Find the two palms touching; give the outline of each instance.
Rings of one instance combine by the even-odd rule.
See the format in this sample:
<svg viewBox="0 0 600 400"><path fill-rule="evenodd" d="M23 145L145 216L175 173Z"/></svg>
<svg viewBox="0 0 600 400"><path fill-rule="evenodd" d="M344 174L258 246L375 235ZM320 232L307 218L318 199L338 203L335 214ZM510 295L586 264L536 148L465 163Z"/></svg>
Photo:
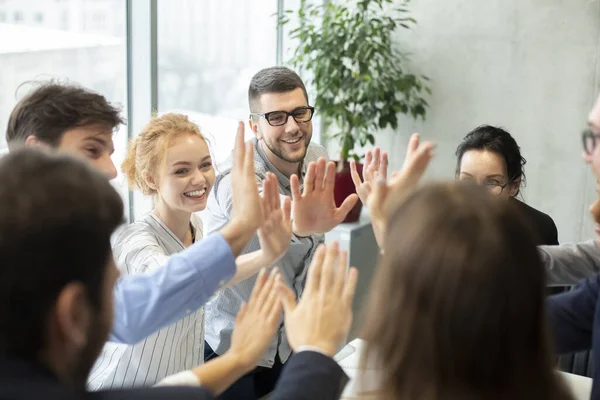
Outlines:
<svg viewBox="0 0 600 400"><path fill-rule="evenodd" d="M430 161L433 157L434 143L430 142L420 143L419 134L415 133L410 138L403 165L401 170L393 173L388 181L387 176L388 158L386 153L381 153L379 148L375 148L372 155L370 151L366 154L365 165L363 171L363 181L358 173L355 162L351 161L351 174L358 194L369 211L375 235L380 248L383 248L383 240L385 231L387 214L393 201L398 201L411 192L421 179Z"/></svg>
<svg viewBox="0 0 600 400"><path fill-rule="evenodd" d="M316 233L321 233L329 231L342 222L358 200L358 196L354 194L348 196L338 208L335 203L334 192L335 176L336 172L335 163L331 162L327 163L323 157L316 162L311 162L308 166L304 182L304 188L301 194L299 179L295 174L291 176L290 181L293 204L293 231L298 236L304 237Z"/></svg>
<svg viewBox="0 0 600 400"><path fill-rule="evenodd" d="M275 175L269 172L266 178L263 182L262 206L264 221L257 233L262 251L267 260L272 263L277 261L286 252L290 245L292 232L291 211L291 201L289 197L285 196L282 208L277 178Z"/></svg>

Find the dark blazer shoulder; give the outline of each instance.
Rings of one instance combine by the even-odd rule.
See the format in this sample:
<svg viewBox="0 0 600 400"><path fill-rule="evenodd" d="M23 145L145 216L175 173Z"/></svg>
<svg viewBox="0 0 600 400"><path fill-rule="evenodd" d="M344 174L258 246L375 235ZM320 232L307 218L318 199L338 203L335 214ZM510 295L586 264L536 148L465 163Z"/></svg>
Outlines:
<svg viewBox="0 0 600 400"><path fill-rule="evenodd" d="M540 245L558 245L558 231L554 220L547 214L534 208L527 204L515 198L514 201L517 205L530 219L530 220L536 229L540 237Z"/></svg>
<svg viewBox="0 0 600 400"><path fill-rule="evenodd" d="M303 351L292 356L285 366L275 389L269 397L269 400L336 400L340 398L344 388L348 382L348 378L340 366L331 358L317 352L309 351Z"/></svg>

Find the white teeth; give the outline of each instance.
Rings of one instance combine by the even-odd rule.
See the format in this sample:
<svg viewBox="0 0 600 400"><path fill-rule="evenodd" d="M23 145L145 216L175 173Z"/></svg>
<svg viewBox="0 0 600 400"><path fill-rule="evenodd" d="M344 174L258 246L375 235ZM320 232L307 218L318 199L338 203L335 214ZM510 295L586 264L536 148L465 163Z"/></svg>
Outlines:
<svg viewBox="0 0 600 400"><path fill-rule="evenodd" d="M191 192L187 192L183 194L187 196L190 197L196 197L204 195L204 194L206 191L206 189L202 189L200 190L193 191Z"/></svg>
<svg viewBox="0 0 600 400"><path fill-rule="evenodd" d="M299 142L302 137L298 137L293 139L287 140L282 140L287 143L292 144Z"/></svg>

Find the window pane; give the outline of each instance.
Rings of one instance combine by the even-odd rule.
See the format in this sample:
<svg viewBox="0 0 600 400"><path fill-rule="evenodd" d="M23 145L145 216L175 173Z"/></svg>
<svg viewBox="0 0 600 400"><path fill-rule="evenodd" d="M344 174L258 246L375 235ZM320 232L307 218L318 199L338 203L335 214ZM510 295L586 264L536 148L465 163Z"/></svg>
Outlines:
<svg viewBox="0 0 600 400"><path fill-rule="evenodd" d="M35 0L5 0L0 3L0 102L0 149L6 150L5 131L10 112L18 100L32 88L25 82L54 79L76 83L101 93L111 102L126 106L126 0L69 0L63 1ZM127 132L123 126L115 135L115 152L113 159L118 168L123 158L126 148ZM126 200L127 189L120 176L113 182Z"/></svg>
<svg viewBox="0 0 600 400"><path fill-rule="evenodd" d="M159 112L175 111L187 114L208 136L217 162L224 161L232 150L238 120L248 120L247 88L251 78L259 69L276 64L276 22L277 0L254 0L250 1L228 0L171 0L158 2L158 62Z"/></svg>

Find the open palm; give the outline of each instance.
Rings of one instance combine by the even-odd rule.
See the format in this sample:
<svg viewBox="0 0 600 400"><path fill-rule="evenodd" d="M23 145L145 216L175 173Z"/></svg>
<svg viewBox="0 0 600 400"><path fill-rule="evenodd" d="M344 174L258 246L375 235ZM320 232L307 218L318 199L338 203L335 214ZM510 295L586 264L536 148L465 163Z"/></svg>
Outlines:
<svg viewBox="0 0 600 400"><path fill-rule="evenodd" d="M358 196L354 194L348 196L338 208L335 203L334 195L335 173L335 166L333 162L327 163L324 158L320 158L316 163L311 162L308 167L304 182L304 188L301 194L299 181L297 175L292 175L290 182L293 204L292 210L293 218L293 232L299 236L309 236L310 234L327 232L342 222L358 200Z"/></svg>
<svg viewBox="0 0 600 400"><path fill-rule="evenodd" d="M285 196L282 209L277 180L274 174L268 173L266 180L263 183L263 193L262 197L264 222L257 232L261 249L265 258L269 263L273 263L283 256L289 247L291 242L292 229L291 216L291 201L289 197Z"/></svg>
<svg viewBox="0 0 600 400"><path fill-rule="evenodd" d="M366 206L373 186L376 179L380 177L387 180L388 158L388 154L385 152L381 152L379 147L375 147L373 151L367 150L365 157L365 161L362 176L363 174L362 180L357 170L356 163L354 160L350 160L351 176L357 193L362 203Z"/></svg>

